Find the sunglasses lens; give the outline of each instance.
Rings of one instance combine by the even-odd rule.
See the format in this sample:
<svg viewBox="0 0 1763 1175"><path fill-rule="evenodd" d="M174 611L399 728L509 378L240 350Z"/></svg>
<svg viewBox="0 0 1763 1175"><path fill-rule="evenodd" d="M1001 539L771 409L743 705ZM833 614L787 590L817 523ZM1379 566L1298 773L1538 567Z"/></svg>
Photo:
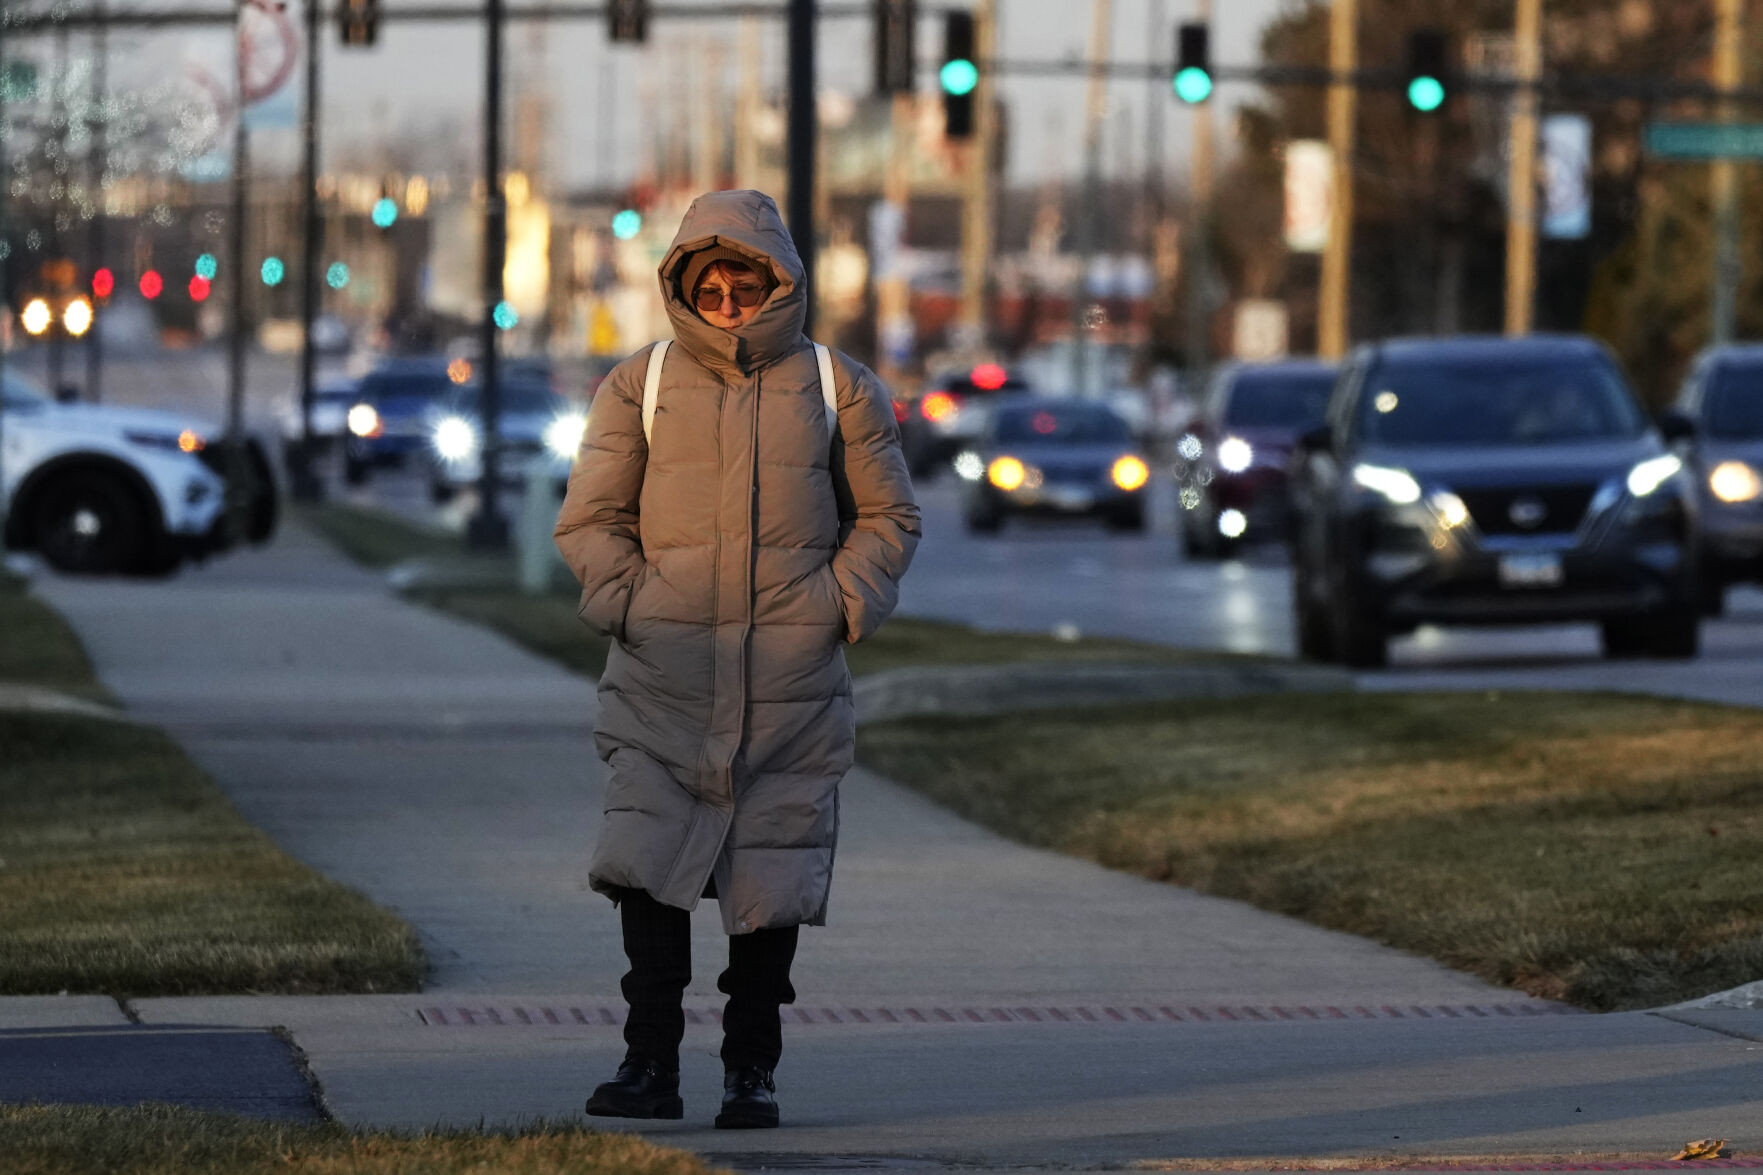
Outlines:
<svg viewBox="0 0 1763 1175"><path fill-rule="evenodd" d="M737 307L750 308L757 305L764 300L766 292L763 287L747 286L737 286L728 292ZM694 302L699 311L715 311L721 307L725 295L723 290L705 286L695 293Z"/></svg>
<svg viewBox="0 0 1763 1175"><path fill-rule="evenodd" d="M699 290L695 296L695 304L700 311L714 311L720 307L722 299L721 291L706 288Z"/></svg>

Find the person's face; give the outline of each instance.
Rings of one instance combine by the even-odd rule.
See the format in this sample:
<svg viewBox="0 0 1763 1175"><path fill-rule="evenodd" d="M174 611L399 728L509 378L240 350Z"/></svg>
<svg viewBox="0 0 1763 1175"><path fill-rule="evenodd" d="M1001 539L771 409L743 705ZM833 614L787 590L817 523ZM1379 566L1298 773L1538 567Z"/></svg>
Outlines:
<svg viewBox="0 0 1763 1175"><path fill-rule="evenodd" d="M719 262L706 269L693 293L693 304L702 318L712 325L724 329L734 329L751 321L759 312L766 298L766 285L751 268Z"/></svg>

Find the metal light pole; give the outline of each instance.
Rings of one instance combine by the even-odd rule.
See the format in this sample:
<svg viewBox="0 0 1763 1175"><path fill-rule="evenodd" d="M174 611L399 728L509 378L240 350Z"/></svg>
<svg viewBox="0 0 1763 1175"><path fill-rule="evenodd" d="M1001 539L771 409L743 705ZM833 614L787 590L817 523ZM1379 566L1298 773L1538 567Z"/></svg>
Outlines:
<svg viewBox="0 0 1763 1175"><path fill-rule="evenodd" d="M478 508L468 524L467 543L474 549L499 551L508 548L509 526L499 507L499 416L500 402L497 310L503 301L506 246L506 207L501 170L503 0L487 0L484 150L485 207L484 211L482 352L480 362L480 475Z"/></svg>
<svg viewBox="0 0 1763 1175"><path fill-rule="evenodd" d="M1516 78L1518 86L1514 96L1509 163L1505 334L1519 337L1530 332L1533 320L1536 277L1536 174L1538 95L1537 83L1541 74L1541 0L1518 0L1515 36Z"/></svg>
<svg viewBox="0 0 1763 1175"><path fill-rule="evenodd" d="M96 207L88 227L89 278L96 269L105 264L105 200L103 182L107 166L107 130L104 103L107 89L108 41L104 20L107 15L105 0L93 0L93 13L98 22L94 27L94 64L91 82L87 123L91 138L90 169L92 196ZM93 291L94 312L86 337L86 397L96 404L102 400L102 338L105 315L96 312L96 295Z"/></svg>
<svg viewBox="0 0 1763 1175"><path fill-rule="evenodd" d="M1081 397L1088 394L1087 329L1087 290L1089 274L1097 247L1097 227L1103 118L1106 110L1107 84L1105 69L1110 54L1111 0L1092 0L1092 22L1089 49L1089 73L1086 108L1085 147L1082 205L1078 211L1080 264L1072 294L1072 339L1073 393Z"/></svg>
<svg viewBox="0 0 1763 1175"><path fill-rule="evenodd" d="M1333 0L1330 27L1330 66L1334 79L1328 89L1327 119L1333 175L1330 223L1323 257L1318 326L1318 353L1321 358L1339 359L1347 347L1353 213L1353 168L1357 91L1351 77L1357 68L1357 0Z"/></svg>
<svg viewBox="0 0 1763 1175"><path fill-rule="evenodd" d="M242 541L247 531L247 506L243 411L245 375L245 266L249 149L246 113L249 57L244 20L248 6L257 0L241 0L237 7L238 24L235 33L235 113L229 234L229 257L232 266L228 358L227 462L228 529L234 541Z"/></svg>
<svg viewBox="0 0 1763 1175"><path fill-rule="evenodd" d="M1729 344L1736 336L1737 296L1743 270L1739 225L1736 162L1730 158L1716 158L1711 165L1712 196L1715 215L1715 263L1712 309L1712 343ZM1738 88L1742 80L1741 31L1743 0L1718 0L1714 63L1715 86L1729 94ZM1732 99L1722 98L1718 115L1722 122L1734 119Z"/></svg>
<svg viewBox="0 0 1763 1175"><path fill-rule="evenodd" d="M986 344L985 293L992 250L992 184L997 126L994 70L988 66L981 69L974 92L975 122L963 184L961 267L962 277L959 327L974 348ZM975 52L980 63L996 61L997 27L996 0L974 0Z"/></svg>
<svg viewBox="0 0 1763 1175"><path fill-rule="evenodd" d="M307 0L305 8L306 70L302 114L302 252L300 268L301 347L299 368L300 426L299 452L292 471L292 493L299 501L318 502L324 498L324 485L316 473L312 421L315 399L315 354L313 327L318 305L323 226L317 196L320 107L320 0Z"/></svg>
<svg viewBox="0 0 1763 1175"><path fill-rule="evenodd" d="M1193 106L1193 150L1190 171L1190 209L1183 250L1187 316L1185 344L1190 395L1196 398L1200 395L1210 358L1210 316L1206 300L1210 253L1205 220L1210 207L1214 184L1214 125L1212 102L1208 100ZM1212 16L1212 0L1195 0L1195 20L1209 24Z"/></svg>
<svg viewBox="0 0 1763 1175"><path fill-rule="evenodd" d="M815 0L790 0L787 14L788 58L787 166L788 170L787 223L804 268L808 285L803 332L811 337L814 328L816 240L814 218L814 185L817 121L815 86L815 51L817 8Z"/></svg>

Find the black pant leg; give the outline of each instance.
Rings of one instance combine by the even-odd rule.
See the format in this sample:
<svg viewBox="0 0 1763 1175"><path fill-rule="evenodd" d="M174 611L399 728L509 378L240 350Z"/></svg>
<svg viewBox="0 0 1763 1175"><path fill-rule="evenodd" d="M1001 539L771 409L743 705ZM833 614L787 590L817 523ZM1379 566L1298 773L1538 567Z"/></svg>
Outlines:
<svg viewBox="0 0 1763 1175"><path fill-rule="evenodd" d="M782 1052L780 1005L792 1004L796 997L789 975L797 947L799 927L791 926L730 936L729 968L718 978L718 989L729 996L724 1013L724 1039L721 1055L726 1069L755 1066L769 1070L775 1069Z"/></svg>
<svg viewBox="0 0 1763 1175"><path fill-rule="evenodd" d="M624 948L631 967L620 983L630 1011L624 1029L628 1055L649 1059L667 1069L678 1070L679 1047L684 1033L682 998L691 976L690 913L658 902L643 891L632 891L619 895Z"/></svg>

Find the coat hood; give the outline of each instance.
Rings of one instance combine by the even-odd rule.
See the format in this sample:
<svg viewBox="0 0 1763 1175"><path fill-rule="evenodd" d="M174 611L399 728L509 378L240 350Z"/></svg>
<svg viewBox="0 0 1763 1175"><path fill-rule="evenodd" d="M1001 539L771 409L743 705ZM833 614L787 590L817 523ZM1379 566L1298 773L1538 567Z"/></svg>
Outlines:
<svg viewBox="0 0 1763 1175"><path fill-rule="evenodd" d="M672 245L659 268L661 292L676 339L702 366L724 375L745 374L764 367L798 349L806 316L807 290L803 265L773 200L765 194L748 189L708 193L697 198L688 209ZM751 258L754 266L771 275L776 286L752 322L728 331L711 325L696 313L680 283L691 254L717 245Z"/></svg>

